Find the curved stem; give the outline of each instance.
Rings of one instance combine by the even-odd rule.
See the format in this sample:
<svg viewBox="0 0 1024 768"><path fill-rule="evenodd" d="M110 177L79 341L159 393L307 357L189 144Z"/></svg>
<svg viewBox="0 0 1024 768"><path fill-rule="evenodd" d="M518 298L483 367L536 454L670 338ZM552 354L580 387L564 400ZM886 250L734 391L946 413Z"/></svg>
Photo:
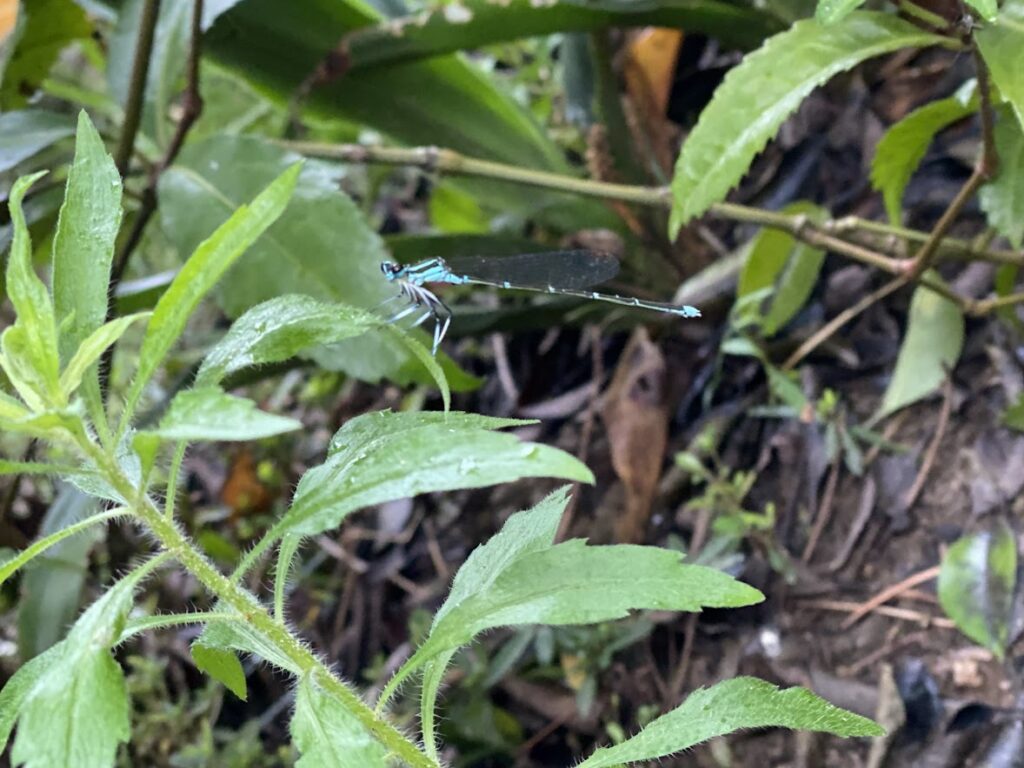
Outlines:
<svg viewBox="0 0 1024 768"><path fill-rule="evenodd" d="M335 676L313 652L289 631L285 625L274 620L264 605L253 595L221 573L208 558L197 549L173 520L168 520L148 496L136 489L114 460L83 434L77 437L78 446L94 463L114 489L127 500L134 515L159 541L167 553L173 557L227 607L233 609L249 626L277 649L288 659L301 676L309 675L330 694L365 728L398 758L414 768L438 768L438 763L427 756L388 721L374 712L357 693Z"/></svg>

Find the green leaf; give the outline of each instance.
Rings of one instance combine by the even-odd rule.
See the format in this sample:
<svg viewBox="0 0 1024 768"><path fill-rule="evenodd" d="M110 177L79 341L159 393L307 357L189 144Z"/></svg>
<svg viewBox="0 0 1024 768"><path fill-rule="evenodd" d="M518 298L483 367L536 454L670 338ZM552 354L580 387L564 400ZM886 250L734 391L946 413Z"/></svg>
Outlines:
<svg viewBox="0 0 1024 768"><path fill-rule="evenodd" d="M326 462L307 471L299 482L291 508L275 527L276 534L312 535L337 527L348 514L360 508L429 492L494 485L526 477L554 477L593 483L593 476L581 462L560 450L538 444L521 442L513 435L491 431L526 422L491 418L464 413L401 413L379 412L360 416L347 422L334 436Z"/></svg>
<svg viewBox="0 0 1024 768"><path fill-rule="evenodd" d="M54 766L113 766L118 744L129 739L130 708L123 673L110 651L119 638L133 604L133 590L140 580L162 561L160 557L149 561L114 585L82 614L58 649L51 663L35 682L22 704L11 761L27 768L50 768Z"/></svg>
<svg viewBox="0 0 1024 768"><path fill-rule="evenodd" d="M40 109L28 109L0 114L0 172L6 171L55 143L74 134L74 123L68 116Z"/></svg>
<svg viewBox="0 0 1024 768"><path fill-rule="evenodd" d="M233 323L227 334L210 351L202 363L196 378L196 386L217 384L230 374L254 366L284 361L313 346L332 343L364 333L371 328L381 325L382 321L378 316L342 304L330 303L299 295L283 295L252 307Z"/></svg>
<svg viewBox="0 0 1024 768"><path fill-rule="evenodd" d="M17 179L12 188L9 199L9 207L14 233L6 275L7 292L17 316L15 324L4 331L2 338L4 368L26 402L37 411L42 404L58 406L62 404L59 391L59 366L57 350L57 334L53 305L47 288L33 271L30 239L22 209L22 200L30 185L44 174L38 173Z"/></svg>
<svg viewBox="0 0 1024 768"><path fill-rule="evenodd" d="M1003 422L1006 426L1019 431L1024 431L1024 395L1020 395L1016 403L1007 408L1003 416Z"/></svg>
<svg viewBox="0 0 1024 768"><path fill-rule="evenodd" d="M997 0L965 0L966 4L977 10L985 21L990 22L995 20L999 11Z"/></svg>
<svg viewBox="0 0 1024 768"><path fill-rule="evenodd" d="M368 309L396 295L394 287L381 277L380 262L391 259L381 239L367 223L358 207L338 189L338 169L316 161L306 162L294 200L277 224L244 256L219 288L218 298L226 313L235 318L256 304L289 292ZM299 156L253 137L221 136L186 148L174 166L162 175L160 185L162 219L167 236L185 253L230 214L252 191L297 160ZM338 342L309 353L321 366L373 382L385 376L403 384L412 381L429 382L430 377L401 338L385 330ZM456 388L466 388L466 377L454 376L452 383Z"/></svg>
<svg viewBox="0 0 1024 768"><path fill-rule="evenodd" d="M131 413L144 388L182 332L196 305L232 265L283 212L292 196L301 168L300 164L294 164L278 176L248 204L240 204L226 221L197 246L158 303L148 326L139 354L139 366L127 397L126 413Z"/></svg>
<svg viewBox="0 0 1024 768"><path fill-rule="evenodd" d="M83 587L88 575L89 553L104 535L103 524L126 514L124 508L96 513L96 502L72 487L61 484L56 498L44 517L40 532L41 537L0 567L0 583L30 561L33 566L22 574L18 610L18 645L21 658L31 658L48 649L64 638L79 611Z"/></svg>
<svg viewBox="0 0 1024 768"><path fill-rule="evenodd" d="M247 399L227 394L214 385L180 392L175 396L157 428L148 432L165 440L208 441L243 441L259 439L301 429L303 425L299 421L258 410L255 403Z"/></svg>
<svg viewBox="0 0 1024 768"><path fill-rule="evenodd" d="M953 96L935 101L918 108L888 129L877 145L871 168L871 183L874 188L883 194L886 211L891 222L898 225L902 219L902 197L908 182L924 157L930 143L936 134L948 126L974 113L978 107L976 81L971 80Z"/></svg>
<svg viewBox="0 0 1024 768"><path fill-rule="evenodd" d="M1003 520L998 519L987 530L962 537L951 546L943 559L938 582L938 596L943 609L963 633L1003 659L1009 642L1017 575L1017 552L1015 534Z"/></svg>
<svg viewBox="0 0 1024 768"><path fill-rule="evenodd" d="M893 374L883 398L879 416L886 416L929 395L937 389L956 365L963 347L965 323L961 310L949 300L920 285L914 290L907 322L907 330L899 352ZM940 279L935 273L930 273L932 279Z"/></svg>
<svg viewBox="0 0 1024 768"><path fill-rule="evenodd" d="M844 737L877 737L886 734L882 728L870 720L834 706L806 689L797 687L781 689L767 682L749 677L738 677L694 692L677 708L653 721L637 734L618 745L598 749L590 757L579 764L579 768L610 768L633 762L657 759L691 747L704 741L742 729L777 727L829 733Z"/></svg>
<svg viewBox="0 0 1024 768"><path fill-rule="evenodd" d="M32 658L19 667L0 692L0 752L5 749L16 720L26 699L40 678L60 657L65 649L61 646L55 646Z"/></svg>
<svg viewBox="0 0 1024 768"><path fill-rule="evenodd" d="M764 599L759 591L709 567L683 564L679 553L659 548L630 545L589 546L581 539L553 545L558 523L568 501L568 487L554 492L532 509L513 515L493 538L473 552L456 576L449 596L435 616L429 636L384 690L382 701L407 674L430 662L424 676L423 695L424 735L431 743L434 702L442 673L453 651L488 629L526 624L568 625L593 623L624 618L632 609L700 611L702 607L735 607L753 604Z"/></svg>
<svg viewBox="0 0 1024 768"><path fill-rule="evenodd" d="M389 765L387 749L369 734L363 726L347 712L343 705L306 676L300 680L296 694L295 711L289 726L293 740L301 755L296 764L296 768L317 768L321 766L330 766L360 768L385 768Z"/></svg>
<svg viewBox="0 0 1024 768"><path fill-rule="evenodd" d="M69 171L65 194L53 243L53 288L56 316L61 329L59 344L61 359L67 361L85 339L106 321L110 272L115 242L122 216L121 201L122 184L117 169L105 149L103 141L84 111L79 114L74 160Z"/></svg>
<svg viewBox="0 0 1024 768"><path fill-rule="evenodd" d="M824 251L807 245L786 232L770 229L762 229L755 238L748 252L744 267L739 278L738 299L771 287L770 301L760 320L762 331L767 336L773 336L800 311L813 291L825 256ZM812 221L821 221L828 217L827 211L810 203L798 202L785 207L784 213L804 215Z"/></svg>
<svg viewBox="0 0 1024 768"><path fill-rule="evenodd" d="M46 76L62 49L72 40L88 37L92 30L85 13L73 0L35 0L19 4L26 18L15 49L3 72L3 78L0 84L0 112L15 109L25 104Z"/></svg>
<svg viewBox="0 0 1024 768"><path fill-rule="evenodd" d="M563 173L573 173L560 150L529 112L486 72L454 54L413 62L356 70L313 89L305 109L313 119L369 126L404 144L444 146L475 157L494 159L524 167ZM278 104L287 105L305 79L318 68L326 54L353 30L385 20L363 0L304 0L301 13L281 14L276 0L245 0L223 16L204 38L204 51L252 84ZM621 227L621 220L601 202L563 193L548 193L507 184L480 180L461 184L497 212L540 218L559 229L575 231L583 227ZM415 82L415 98L381 100L381 94L409 93L407 84Z"/></svg>
<svg viewBox="0 0 1024 768"><path fill-rule="evenodd" d="M77 390L86 372L102 355L106 350L119 339L131 324L140 319L149 317L151 313L143 312L115 319L98 327L82 342L60 376L60 387L64 397L68 398Z"/></svg>
<svg viewBox="0 0 1024 768"><path fill-rule="evenodd" d="M216 621L208 623L196 642L208 648L224 650L233 650L252 654L279 668L299 677L303 674L302 670L284 654L276 643L267 639L254 628L245 617L238 615L237 621Z"/></svg>
<svg viewBox="0 0 1024 768"><path fill-rule="evenodd" d="M195 641L191 647L191 655L197 668L222 684L243 701L247 701L247 686L245 672L236 654L232 651L205 645L199 641Z"/></svg>
<svg viewBox="0 0 1024 768"><path fill-rule="evenodd" d="M864 4L865 0L819 0L815 12L815 19L823 25L829 25L837 23L841 21L845 18L853 11Z"/></svg>
<svg viewBox="0 0 1024 768"><path fill-rule="evenodd" d="M657 26L686 29L688 33L701 33L719 39L726 47L748 49L756 46L766 37L779 31L779 22L768 13L715 0L677 0L673 2L659 2L571 0L546 4L523 0L495 3L488 0L464 0L457 5L442 6L428 12L385 21L381 24L356 31L346 39L350 71L419 59L535 36L600 30L609 27Z"/></svg>
<svg viewBox="0 0 1024 768"><path fill-rule="evenodd" d="M1005 0L1001 10L993 23L986 24L975 33L975 40L982 56L989 69L992 80L1002 96L1011 104L1019 122L1024 126L1024 79L1020 75L1024 68L1024 0Z"/></svg>
<svg viewBox="0 0 1024 768"><path fill-rule="evenodd" d="M837 25L824 27L814 20L798 21L790 30L776 35L729 72L682 147L672 184L673 202L670 231L674 238L683 225L720 201L743 176L753 160L782 123L812 90L834 76L869 58L899 49L949 43L946 39L925 32L910 23L888 14L857 10Z"/></svg>
<svg viewBox="0 0 1024 768"><path fill-rule="evenodd" d="M982 210L986 213L989 225L1007 238L1015 249L1020 249L1024 240L1024 129L1009 110L1000 109L994 131L995 145L999 165L996 177L984 185L979 193L979 202Z"/></svg>

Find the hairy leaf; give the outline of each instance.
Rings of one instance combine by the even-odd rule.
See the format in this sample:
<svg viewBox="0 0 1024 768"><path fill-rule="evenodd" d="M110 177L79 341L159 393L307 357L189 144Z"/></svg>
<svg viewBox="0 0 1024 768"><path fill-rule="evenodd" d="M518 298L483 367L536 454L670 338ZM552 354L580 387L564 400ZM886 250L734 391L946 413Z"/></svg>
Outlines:
<svg viewBox="0 0 1024 768"><path fill-rule="evenodd" d="M157 428L149 433L166 440L207 441L243 441L259 439L301 429L301 422L288 418L258 410L255 403L248 399L227 394L217 387L210 386L180 392L175 396Z"/></svg>
<svg viewBox="0 0 1024 768"><path fill-rule="evenodd" d="M16 180L9 198L9 207L14 233L6 274L7 292L17 316L15 323L4 331L2 338L3 366L19 392L29 405L39 411L42 404L57 406L62 405L59 388L57 333L53 304L48 290L33 270L29 235L22 209L22 200L30 185L44 174L39 173Z"/></svg>
<svg viewBox="0 0 1024 768"><path fill-rule="evenodd" d="M874 188L883 194L887 214L891 222L897 225L901 223L902 199L905 188L924 157L932 138L946 127L974 113L978 107L975 81L972 80L954 96L932 102L917 109L889 128L877 145L871 168L871 181Z"/></svg>
<svg viewBox="0 0 1024 768"><path fill-rule="evenodd" d="M929 395L937 389L958 360L963 347L965 324L963 313L954 303L923 286L918 286L912 298L907 323L907 330L898 355L894 371L884 396L880 411L880 416L886 416Z"/></svg>
<svg viewBox="0 0 1024 768"><path fill-rule="evenodd" d="M1004 521L997 519L988 530L962 537L949 548L943 560L938 582L938 596L943 609L963 633L988 649L1002 659L1007 649L1013 613L1017 574L1016 536Z"/></svg>
<svg viewBox="0 0 1024 768"><path fill-rule="evenodd" d="M224 685L241 700L247 700L247 689L246 676L242 665L234 651L209 646L198 641L192 644L190 650L194 663L198 669Z"/></svg>
<svg viewBox="0 0 1024 768"><path fill-rule="evenodd" d="M749 677L738 677L694 692L677 708L653 721L637 734L618 745L598 749L587 759L580 763L579 768L610 768L628 763L653 760L678 752L713 738L743 729L777 727L830 733L845 737L875 737L884 735L884 730L870 720L834 706L804 688L781 689L767 682Z"/></svg>
<svg viewBox="0 0 1024 768"><path fill-rule="evenodd" d="M102 355L106 350L120 338L131 324L140 319L148 318L150 313L138 313L113 320L98 327L83 340L68 363L60 378L60 387L65 399L78 389L86 372Z"/></svg>
<svg viewBox="0 0 1024 768"><path fill-rule="evenodd" d="M289 727L293 740L301 755L296 764L296 768L317 768L321 766L336 766L340 768L385 768L389 765L387 749L367 732L365 728L347 712L342 703L331 696L307 676L300 680L296 695L295 710Z"/></svg>
<svg viewBox="0 0 1024 768"><path fill-rule="evenodd" d="M66 361L86 337L100 327L106 319L108 302L108 288L115 241L121 222L121 180L113 161L107 153L102 139L84 111L79 114L74 160L70 169L53 245L53 287L56 316L61 327L60 350L62 360Z"/></svg>
<svg viewBox="0 0 1024 768"><path fill-rule="evenodd" d="M996 177L984 185L979 193L980 206L987 216L990 226L1007 238L1015 249L1020 249L1024 240L1024 128L1009 110L999 110L994 132L996 152L999 164Z"/></svg>
<svg viewBox="0 0 1024 768"><path fill-rule="evenodd" d="M298 163L283 172L248 204L239 204L228 219L199 244L159 301L150 320L139 354L139 366L127 398L129 412L133 409L143 389L180 336L196 305L232 265L283 212L292 196L301 168Z"/></svg>
<svg viewBox="0 0 1024 768"><path fill-rule="evenodd" d="M790 30L776 35L729 72L683 146L672 183L673 205L670 228L673 238L682 226L721 199L742 178L752 161L785 120L814 88L866 59L903 48L942 44L948 42L890 14L856 11L840 23L826 27L813 20L798 21Z"/></svg>
<svg viewBox="0 0 1024 768"><path fill-rule="evenodd" d="M526 477L555 477L592 483L592 473L575 458L553 447L519 441L515 436L491 431L523 423L513 420L495 419L463 413L396 413L382 412L363 415L347 422L335 436L326 463L308 470L300 481L290 510L274 530L280 534L312 535L334 528L350 513L363 507L434 491L488 486Z"/></svg>
<svg viewBox="0 0 1024 768"><path fill-rule="evenodd" d="M976 32L975 39L981 54L990 71L991 79L1001 94L1012 106L1019 122L1024 126L1024 78L1020 77L1024 69L1024 0L1006 0L994 22L986 24Z"/></svg>
<svg viewBox="0 0 1024 768"><path fill-rule="evenodd" d="M350 306L319 301L308 296L288 294L274 298L252 307L233 323L229 331L204 359L196 378L197 386L219 383L226 376L249 367L284 361L312 346L332 343L364 333L383 321L377 316Z"/></svg>

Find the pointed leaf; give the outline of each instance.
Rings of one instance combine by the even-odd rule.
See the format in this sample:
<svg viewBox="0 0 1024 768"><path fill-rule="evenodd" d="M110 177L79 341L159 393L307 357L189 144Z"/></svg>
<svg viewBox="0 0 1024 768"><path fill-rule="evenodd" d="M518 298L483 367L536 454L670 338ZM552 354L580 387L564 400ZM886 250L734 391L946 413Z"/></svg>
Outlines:
<svg viewBox="0 0 1024 768"><path fill-rule="evenodd" d="M994 131L995 145L999 164L996 177L982 187L979 193L979 202L982 209L986 213L990 226L1007 238L1015 249L1020 249L1024 240L1024 128L1009 110L1000 109Z"/></svg>
<svg viewBox="0 0 1024 768"><path fill-rule="evenodd" d="M1019 122L1024 126L1024 79L1020 75L1024 68L1024 0L1006 0L994 22L986 24L975 33L975 39L983 58L989 69L992 80L1002 96L1011 104Z"/></svg>
<svg viewBox="0 0 1024 768"><path fill-rule="evenodd" d="M19 377L31 387L36 397L52 405L61 405L58 378L57 333L52 301L48 290L33 270L29 235L22 208L22 200L30 185L44 174L39 173L17 179L10 192L9 207L14 233L6 275L6 288L17 317L14 325L4 332L4 354L19 370Z"/></svg>
<svg viewBox="0 0 1024 768"><path fill-rule="evenodd" d="M318 686L308 677L304 677L299 683L296 696L295 711L290 724L291 735L301 755L295 768L317 768L321 766L335 766L339 768L385 768L389 765L387 749L369 734L363 726L345 710L343 705Z"/></svg>
<svg viewBox="0 0 1024 768"><path fill-rule="evenodd" d="M590 757L579 764L579 768L610 768L628 763L657 759L689 748L704 741L742 729L777 727L829 733L844 737L875 737L884 735L884 730L868 719L836 707L804 688L781 689L767 682L749 677L738 677L694 692L676 709L656 719L636 735L617 745L596 750Z"/></svg>
<svg viewBox="0 0 1024 768"><path fill-rule="evenodd" d="M988 530L962 537L949 548L943 560L938 583L938 596L944 611L968 637L994 652L1000 659L1004 657L1010 635L1010 628L1014 607L1017 572L1017 558L1016 539L1012 531L1004 521L998 519Z"/></svg>
<svg viewBox="0 0 1024 768"><path fill-rule="evenodd" d="M283 212L292 196L301 168L300 164L294 164L282 173L248 204L239 204L227 220L198 245L157 304L140 349L138 370L127 397L127 411L132 411L143 389L181 334L196 305L232 265Z"/></svg>
<svg viewBox="0 0 1024 768"><path fill-rule="evenodd" d="M249 367L284 361L312 346L332 343L361 334L382 323L381 318L368 312L344 305L319 301L308 296L296 295L283 295L252 307L233 323L229 331L204 359L196 378L196 386L217 384L230 374Z"/></svg>
<svg viewBox="0 0 1024 768"><path fill-rule="evenodd" d="M111 654L111 648L118 640L133 603L133 590L138 583L160 560L151 560L114 585L81 615L64 641L53 650L60 649L47 669L39 676L23 703L12 753L13 763L31 768L49 768L53 766L113 766L118 744L129 738L129 704L123 672Z"/></svg>
<svg viewBox="0 0 1024 768"><path fill-rule="evenodd" d="M103 141L84 111L79 115L74 160L70 168L53 245L53 287L56 316L61 329L60 346L61 359L66 361L86 338L106 321L110 272L115 242L121 220L121 180L113 161L106 151Z"/></svg>
<svg viewBox="0 0 1024 768"><path fill-rule="evenodd" d="M236 654L232 651L206 645L198 640L191 645L191 654L196 667L201 671L224 685L243 701L247 700L247 688L246 677L243 667Z"/></svg>
<svg viewBox="0 0 1024 768"><path fill-rule="evenodd" d="M683 146L672 183L673 203L670 231L674 237L685 223L707 211L711 205L722 200L730 189L741 180L753 160L784 121L814 88L866 59L899 49L949 43L944 40L892 15L858 10L836 25L825 27L813 20L799 21L789 30L773 37L729 72Z"/></svg>
<svg viewBox="0 0 1024 768"><path fill-rule="evenodd" d="M77 390L90 366L97 362L104 352L121 337L130 325L140 319L149 317L150 313L144 312L118 318L99 326L82 341L60 377L60 388L65 398L69 397Z"/></svg>
<svg viewBox="0 0 1024 768"><path fill-rule="evenodd" d="M227 394L217 387L205 387L180 392L175 396L157 428L146 432L166 440L205 441L242 441L255 440L301 429L303 425L299 421L258 410L255 403L248 399Z"/></svg>
<svg viewBox="0 0 1024 768"><path fill-rule="evenodd" d="M915 110L888 129L877 145L871 168L871 180L873 188L883 194L886 211L891 222L898 225L902 220L902 197L909 180L920 164L934 136L948 126L976 112L978 103L976 83L972 80L954 96L934 101Z"/></svg>
<svg viewBox="0 0 1024 768"><path fill-rule="evenodd" d="M880 416L886 416L929 395L939 387L947 375L956 365L963 347L965 323L963 314L957 306L947 299L920 285L914 292L907 321L907 329L889 385L886 390L880 410Z"/></svg>
<svg viewBox="0 0 1024 768"><path fill-rule="evenodd" d="M293 534L313 535L336 527L348 514L363 507L434 491L484 487L527 477L554 477L593 483L593 476L581 462L560 450L543 445L522 442L512 435L490 431L524 422L457 413L380 413L367 414L351 420L335 435L326 463L306 471L299 484L291 508L274 530L278 535Z"/></svg>

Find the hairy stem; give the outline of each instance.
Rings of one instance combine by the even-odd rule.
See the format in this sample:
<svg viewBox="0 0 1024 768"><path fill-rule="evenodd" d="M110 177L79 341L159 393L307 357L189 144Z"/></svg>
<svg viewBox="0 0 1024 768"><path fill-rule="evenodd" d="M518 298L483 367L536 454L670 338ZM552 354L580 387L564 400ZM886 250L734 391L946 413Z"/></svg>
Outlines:
<svg viewBox="0 0 1024 768"><path fill-rule="evenodd" d="M77 438L78 446L93 462L110 485L127 501L136 519L148 528L165 550L227 607L233 609L253 629L292 663L300 676L309 676L341 703L349 714L357 720L398 758L414 768L437 768L438 764L427 756L385 719L375 713L357 694L330 671L324 663L280 622L274 620L263 604L252 594L230 580L203 554L197 549L173 520L168 520L145 493L135 488L114 459L81 433Z"/></svg>

